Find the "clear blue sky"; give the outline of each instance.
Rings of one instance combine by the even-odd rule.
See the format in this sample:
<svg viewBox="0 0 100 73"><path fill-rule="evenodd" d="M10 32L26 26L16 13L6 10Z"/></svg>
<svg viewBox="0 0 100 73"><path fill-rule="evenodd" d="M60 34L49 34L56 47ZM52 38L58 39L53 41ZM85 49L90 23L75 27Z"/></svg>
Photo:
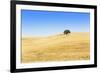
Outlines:
<svg viewBox="0 0 100 73"><path fill-rule="evenodd" d="M76 12L60 12L50 11L46 11L30 10L21 10L21 17L22 31L22 35L25 36L44 36L53 35L61 33L64 33L62 32L66 29L68 29L72 32L89 32L90 28L89 30L90 24L90 13L84 13L80 12L82 13Z"/></svg>

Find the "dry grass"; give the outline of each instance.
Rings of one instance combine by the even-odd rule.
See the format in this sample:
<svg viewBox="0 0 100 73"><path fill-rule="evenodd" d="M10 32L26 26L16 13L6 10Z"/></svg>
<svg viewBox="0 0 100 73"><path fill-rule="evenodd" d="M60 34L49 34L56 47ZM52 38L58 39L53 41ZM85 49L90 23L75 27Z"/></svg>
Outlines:
<svg viewBox="0 0 100 73"><path fill-rule="evenodd" d="M62 34L52 36L46 37L23 37L22 40L22 63L35 62L55 61L60 61L75 60L89 60L90 58L90 42L89 33L72 33L68 35L67 36Z"/></svg>

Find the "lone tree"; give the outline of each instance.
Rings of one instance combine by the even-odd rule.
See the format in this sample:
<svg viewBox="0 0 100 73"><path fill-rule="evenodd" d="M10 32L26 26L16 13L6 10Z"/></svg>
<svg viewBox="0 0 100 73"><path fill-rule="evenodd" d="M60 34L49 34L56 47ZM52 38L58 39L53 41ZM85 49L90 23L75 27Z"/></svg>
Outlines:
<svg viewBox="0 0 100 73"><path fill-rule="evenodd" d="M64 30L64 34L66 35L72 32L69 31L71 30Z"/></svg>

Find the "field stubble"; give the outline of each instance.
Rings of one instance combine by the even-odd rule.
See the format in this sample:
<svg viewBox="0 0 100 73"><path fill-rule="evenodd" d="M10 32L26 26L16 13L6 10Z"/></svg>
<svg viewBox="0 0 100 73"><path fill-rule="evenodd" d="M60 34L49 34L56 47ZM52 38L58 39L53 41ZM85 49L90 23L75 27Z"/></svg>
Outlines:
<svg viewBox="0 0 100 73"><path fill-rule="evenodd" d="M72 61L77 60L89 60L90 58L90 38L89 33L72 33L68 35L67 36L62 34L54 35L55 36L41 37L22 37L22 63L37 62L53 61L65 61L74 60Z"/></svg>

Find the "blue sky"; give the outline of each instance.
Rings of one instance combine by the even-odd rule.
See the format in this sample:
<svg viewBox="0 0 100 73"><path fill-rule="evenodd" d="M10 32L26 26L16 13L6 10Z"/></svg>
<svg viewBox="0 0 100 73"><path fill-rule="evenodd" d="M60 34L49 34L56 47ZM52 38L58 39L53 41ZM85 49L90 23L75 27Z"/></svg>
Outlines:
<svg viewBox="0 0 100 73"><path fill-rule="evenodd" d="M89 30L90 24L90 13L70 12L63 12L47 11L31 10L21 10L21 19L22 31L22 35L25 36L44 36L53 35L61 33L64 33L62 32L66 29L68 29L72 32L89 32L90 28Z"/></svg>

